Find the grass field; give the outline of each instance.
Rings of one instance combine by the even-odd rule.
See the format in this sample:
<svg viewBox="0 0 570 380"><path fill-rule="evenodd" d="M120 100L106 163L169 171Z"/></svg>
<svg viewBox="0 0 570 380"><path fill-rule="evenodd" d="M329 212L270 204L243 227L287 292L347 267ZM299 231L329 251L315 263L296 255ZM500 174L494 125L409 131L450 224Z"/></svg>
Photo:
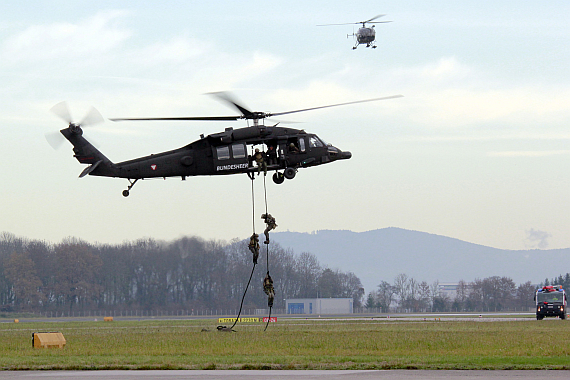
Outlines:
<svg viewBox="0 0 570 380"><path fill-rule="evenodd" d="M558 319L513 321L472 321L459 319L455 321L415 320L396 321L388 319L360 320L290 320L279 318L278 322L270 324L265 333L262 324L237 324L235 333L217 332L215 320L198 320L110 322L52 322L0 323L0 368L4 370L37 369L305 369L570 369L570 323ZM42 331L61 331L68 342L64 349L32 349L31 344L31 333Z"/></svg>

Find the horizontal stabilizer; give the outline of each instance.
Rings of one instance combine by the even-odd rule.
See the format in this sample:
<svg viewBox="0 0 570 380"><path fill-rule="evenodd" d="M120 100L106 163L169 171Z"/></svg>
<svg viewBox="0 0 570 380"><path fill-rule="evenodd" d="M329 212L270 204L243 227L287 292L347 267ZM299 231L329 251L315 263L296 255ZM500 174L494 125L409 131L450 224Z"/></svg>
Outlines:
<svg viewBox="0 0 570 380"><path fill-rule="evenodd" d="M95 170L102 161L101 159L93 164L90 165L83 170L79 176L79 178L82 178L90 173Z"/></svg>

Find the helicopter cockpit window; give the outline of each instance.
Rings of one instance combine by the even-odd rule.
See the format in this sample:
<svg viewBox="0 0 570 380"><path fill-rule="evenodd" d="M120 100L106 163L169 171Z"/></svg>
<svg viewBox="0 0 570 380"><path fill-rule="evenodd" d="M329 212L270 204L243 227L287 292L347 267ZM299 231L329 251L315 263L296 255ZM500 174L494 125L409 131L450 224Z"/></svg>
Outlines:
<svg viewBox="0 0 570 380"><path fill-rule="evenodd" d="M311 136L309 139L309 144L311 148L319 147L323 147L324 145L320 140L319 138L315 136Z"/></svg>
<svg viewBox="0 0 570 380"><path fill-rule="evenodd" d="M305 142L304 138L299 138L299 149L302 153L303 152L305 151Z"/></svg>
<svg viewBox="0 0 570 380"><path fill-rule="evenodd" d="M245 158L246 156L246 150L244 144L233 144L232 147L233 158Z"/></svg>
<svg viewBox="0 0 570 380"><path fill-rule="evenodd" d="M230 158L229 149L229 147L227 146L216 147L217 153L217 159L220 160L226 160Z"/></svg>

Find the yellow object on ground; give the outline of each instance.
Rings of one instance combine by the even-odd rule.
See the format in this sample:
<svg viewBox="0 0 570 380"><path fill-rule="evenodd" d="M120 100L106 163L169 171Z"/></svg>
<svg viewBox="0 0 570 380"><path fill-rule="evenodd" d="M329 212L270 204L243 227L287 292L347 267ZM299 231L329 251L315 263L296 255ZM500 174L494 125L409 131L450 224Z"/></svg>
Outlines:
<svg viewBox="0 0 570 380"><path fill-rule="evenodd" d="M37 332L32 334L32 346L35 348L49 348L51 347L64 348L66 344L66 340L61 332Z"/></svg>
<svg viewBox="0 0 570 380"><path fill-rule="evenodd" d="M238 322L260 322L260 318L252 317L248 317L244 318L239 318ZM236 321L236 318L218 318L218 323L232 323Z"/></svg>

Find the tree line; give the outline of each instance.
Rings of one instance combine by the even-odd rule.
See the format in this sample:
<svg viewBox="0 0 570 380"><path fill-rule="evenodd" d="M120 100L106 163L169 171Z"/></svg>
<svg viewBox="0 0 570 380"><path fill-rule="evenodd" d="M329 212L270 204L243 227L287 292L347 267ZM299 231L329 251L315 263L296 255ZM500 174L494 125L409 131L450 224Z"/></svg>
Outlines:
<svg viewBox="0 0 570 380"><path fill-rule="evenodd" d="M75 238L68 238L57 244L17 237L8 233L0 233L0 311L32 311L151 310L194 310L238 308L252 269L252 255L247 246L247 241L234 240L229 243L192 237L185 237L169 242L143 239L116 245L87 243ZM534 306L533 297L536 287L529 281L517 286L511 278L494 276L469 282L459 281L455 295L450 297L441 292L438 282L419 281L404 274L397 275L392 284L383 280L363 301L365 293L360 280L354 273L331 269L321 265L315 255L305 252L298 255L272 242L268 257L264 245L243 306L248 309L267 308L267 299L263 291L262 280L269 268L276 289L275 308L284 308L284 299L328 297L353 298L355 308L379 309L384 312L459 311L496 311L528 308ZM570 273L543 281L539 286L556 284L570 290Z"/></svg>
<svg viewBox="0 0 570 380"><path fill-rule="evenodd" d="M253 267L252 255L247 246L247 241L235 240L229 243L192 237L185 237L169 242L145 239L114 245L88 243L75 238L68 238L57 244L17 237L9 233L1 233L0 238L0 308L4 311L41 311L134 310L162 310L238 308ZM355 307L359 306L364 293L360 279L351 272L344 272L324 267L312 253L296 254L272 242L267 256L264 245L244 303L245 308L267 308L267 298L263 291L262 282L268 268L273 279L276 293L274 308L284 308L284 298L344 297L353 298Z"/></svg>
<svg viewBox="0 0 570 380"><path fill-rule="evenodd" d="M528 281L517 286L511 278L507 277L494 276L482 279L476 279L472 282L459 281L455 289L454 296L450 296L441 291L439 281L429 284L425 281L420 282L404 274L398 274L392 284L383 280L376 289L368 294L365 304L365 308L377 308L384 312L443 312L525 310L534 306L534 296L537 286ZM557 283L568 289L570 285L570 273L550 281L546 278L545 285Z"/></svg>
<svg viewBox="0 0 570 380"><path fill-rule="evenodd" d="M566 290L570 290L570 273L566 273L564 276L560 275L551 279L546 278L544 282L543 282L539 285L540 287L552 285L560 285Z"/></svg>

